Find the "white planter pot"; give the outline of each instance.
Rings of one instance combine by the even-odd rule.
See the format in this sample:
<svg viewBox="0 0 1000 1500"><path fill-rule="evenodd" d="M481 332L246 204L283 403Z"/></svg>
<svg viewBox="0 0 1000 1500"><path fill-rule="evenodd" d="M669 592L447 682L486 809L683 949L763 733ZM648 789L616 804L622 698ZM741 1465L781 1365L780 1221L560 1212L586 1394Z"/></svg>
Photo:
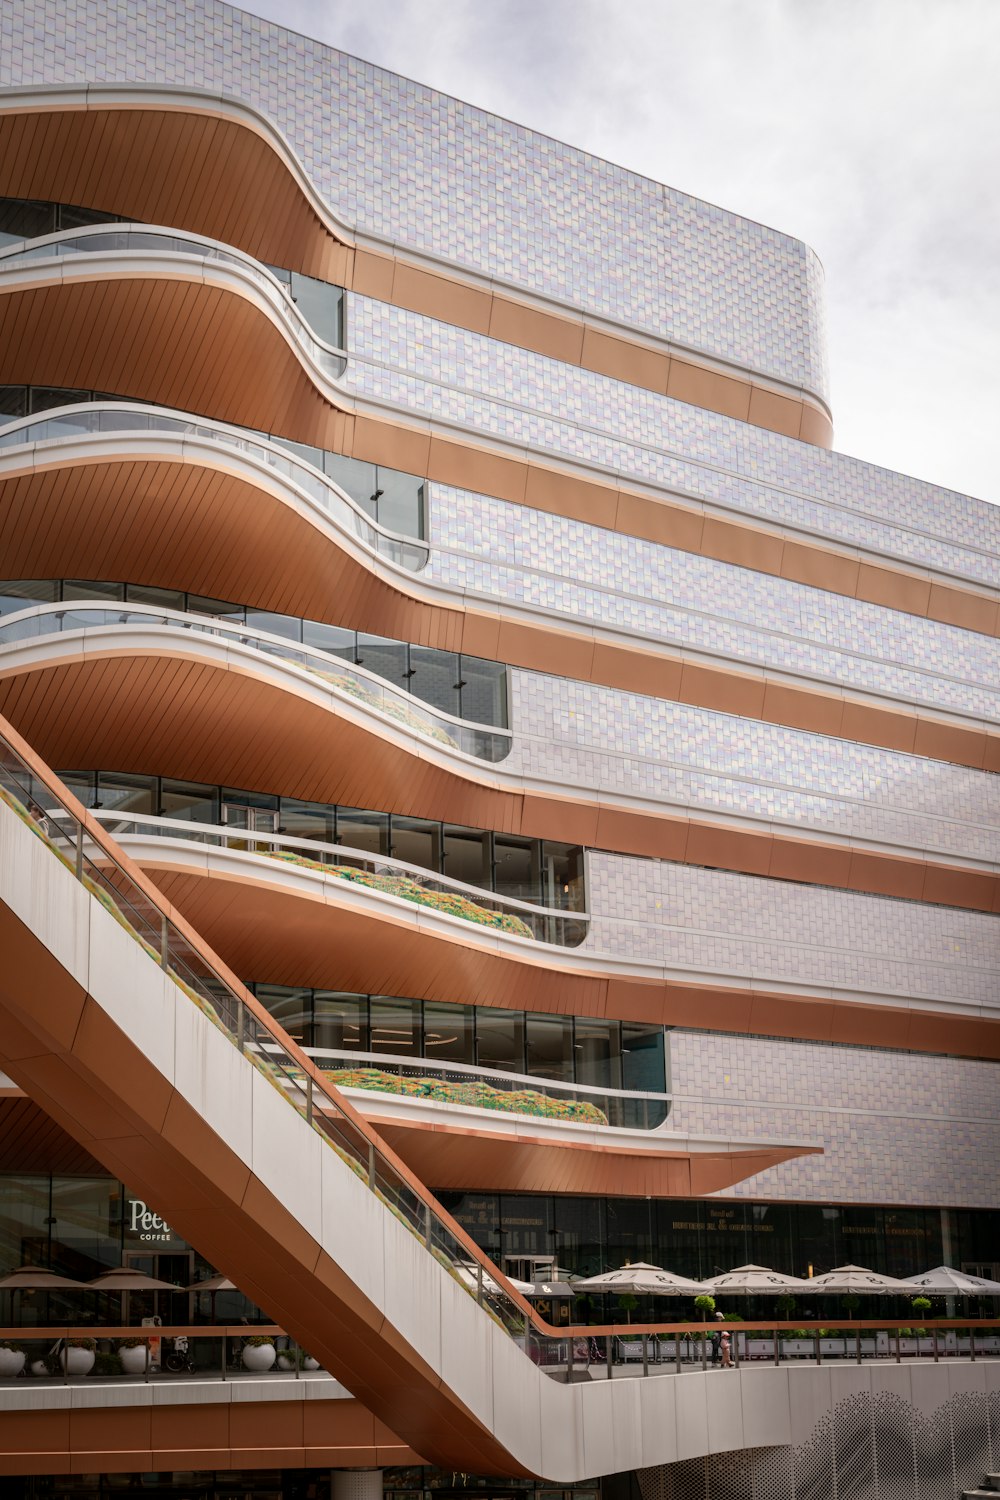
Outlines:
<svg viewBox="0 0 1000 1500"><path fill-rule="evenodd" d="M286 1351L278 1351L277 1356L277 1366L279 1370L286 1372L294 1371L296 1365L294 1357Z"/></svg>
<svg viewBox="0 0 1000 1500"><path fill-rule="evenodd" d="M276 1350L272 1343L258 1346L245 1345L242 1351L242 1362L245 1369L253 1371L265 1371L271 1369L276 1359Z"/></svg>
<svg viewBox="0 0 1000 1500"><path fill-rule="evenodd" d="M119 1357L124 1372L131 1374L144 1373L147 1367L148 1357L148 1346L144 1344L140 1346L124 1347L118 1350Z"/></svg>
<svg viewBox="0 0 1000 1500"><path fill-rule="evenodd" d="M318 1361L311 1356L304 1356L303 1361L303 1369L313 1371L321 1369Z"/></svg>
<svg viewBox="0 0 1000 1500"><path fill-rule="evenodd" d="M35 1359L30 1365L30 1371L33 1376L40 1377L46 1377L51 1373L43 1359Z"/></svg>
<svg viewBox="0 0 1000 1500"><path fill-rule="evenodd" d="M0 1377L10 1377L17 1376L23 1370L26 1356L23 1350L18 1351L0 1347Z"/></svg>
<svg viewBox="0 0 1000 1500"><path fill-rule="evenodd" d="M64 1348L60 1353L60 1359L64 1372L70 1376L85 1376L91 1372L95 1362L95 1351L79 1347Z"/></svg>

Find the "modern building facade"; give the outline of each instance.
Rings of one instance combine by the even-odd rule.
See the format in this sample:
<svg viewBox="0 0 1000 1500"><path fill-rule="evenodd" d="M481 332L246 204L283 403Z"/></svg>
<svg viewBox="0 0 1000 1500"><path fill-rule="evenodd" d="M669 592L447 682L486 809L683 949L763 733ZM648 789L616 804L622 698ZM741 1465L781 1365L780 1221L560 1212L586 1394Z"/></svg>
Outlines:
<svg viewBox="0 0 1000 1500"><path fill-rule="evenodd" d="M324 1397L175 1396L162 1412L132 1396L64 1399L41 1379L0 1393L0 1470L32 1495L113 1488L139 1473L172 1493L314 1492L339 1494L538 1485L611 1493L637 1471L643 1495L949 1495L1000 1463L1000 1381L982 1364L953 1387L793 1390L786 1425L744 1396L739 1438L712 1436L635 1393L636 1417L609 1388L555 1385L460 1288L446 1306L424 1187L445 1212L440 1222L509 1273L551 1264L584 1276L640 1259L697 1279L751 1261L802 1277L850 1261L902 1278L940 1263L1000 1277L1000 860L1000 523L993 507L834 451L819 262L803 244L212 0L16 0L0 9L0 697L6 749L4 930L9 972L0 989L0 1274L31 1264L83 1281L124 1262L181 1288L220 1271L234 1282L212 1313L282 1325L338 1377ZM314 1149L314 1108L387 1155L406 1191L357 1165L334 1190ZM129 1313L193 1327L206 1312L201 1294L136 1292ZM43 1288L18 1301L25 1327L74 1324L91 1305ZM68 856L48 772L91 814ZM398 1218L427 1211L426 1245L364 1203L371 1186ZM261 1079L287 1043L292 1072L260 1100ZM257 1065L231 1049L224 990ZM164 937L131 942L161 897ZM306 1122L282 1098L310 1078ZM114 868L113 911L87 915ZM92 866L93 890L55 888Z"/></svg>

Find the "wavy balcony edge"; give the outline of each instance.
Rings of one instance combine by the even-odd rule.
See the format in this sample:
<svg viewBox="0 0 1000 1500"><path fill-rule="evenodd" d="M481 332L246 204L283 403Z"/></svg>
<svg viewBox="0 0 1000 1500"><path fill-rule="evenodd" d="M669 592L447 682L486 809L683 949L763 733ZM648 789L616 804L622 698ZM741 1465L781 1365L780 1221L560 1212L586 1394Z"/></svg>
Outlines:
<svg viewBox="0 0 1000 1500"><path fill-rule="evenodd" d="M182 614L174 627L156 607L56 604L5 617L0 640L60 616L72 627L0 647L0 702L29 737L35 735L48 758L62 766L92 765L149 774L168 774L273 793L275 787L261 780L260 765L281 766L281 792L310 801L367 806L637 855L986 912L1000 912L1000 875L992 865L972 861L958 864L851 839L795 836L772 822L741 823L642 798L610 795L597 787L571 787L561 780L505 771L494 747L510 744L506 732L454 724L484 756L454 744L450 732L429 733L409 701L400 716L357 694L296 663L307 654L281 638ZM331 711L338 722L338 756L326 756ZM332 656L330 675L339 679L352 669ZM168 694L178 712L167 720L161 711ZM52 693L59 694L64 710L54 716ZM210 698L205 697L206 673L215 681ZM86 629L87 619L109 618ZM280 706L283 731L273 711Z"/></svg>
<svg viewBox="0 0 1000 1500"><path fill-rule="evenodd" d="M893 995L783 983L761 973L715 972L577 948L545 947L473 924L445 923L433 913L410 907L391 912L383 895L366 887L324 879L322 873L236 850L125 832L119 838L137 866L147 870L178 910L196 914L202 930L231 967L262 982L286 983L291 973L300 985L368 993L394 993L403 983L412 997L462 1004L475 994L478 1004L646 1022L655 1024L991 1058L1000 1057L1000 1014L924 994Z"/></svg>
<svg viewBox="0 0 1000 1500"><path fill-rule="evenodd" d="M294 506L289 504L252 459L227 450L230 431L224 445L205 438L101 434L0 449L0 501L25 508L11 515L8 571L21 578L78 574L90 552L107 567L108 545L128 549L114 564L114 575L194 589L225 598L250 593L268 606L301 615L328 613L328 556L318 557L315 542L318 514L296 521L303 500L293 480ZM545 610L511 605L414 578L397 560L353 553L354 544L342 532L331 539L346 569L343 605L358 622L420 642L728 713L985 770L1000 769L1000 735L975 717L961 720L917 706L906 712L888 698L820 688L786 673L735 671L707 656L650 649L652 642L610 629L575 628L572 619ZM269 526L277 546L289 547L288 521L305 526L295 550L301 561L291 594L286 580L276 595L270 556L254 546L253 538ZM165 523L179 498L168 490L171 459L200 483L217 485L211 513L203 506L182 506L182 529ZM72 503L59 480L72 473L74 487L86 486L89 501L116 508L128 494L134 520L128 529L83 524L79 490ZM260 532L243 527L221 532L221 500L254 518ZM145 491L124 478L120 469L138 459L152 466ZM38 506L58 512L58 523L39 526ZM203 545L212 528L220 537L212 547ZM405 555L420 564L420 543Z"/></svg>
<svg viewBox="0 0 1000 1500"><path fill-rule="evenodd" d="M0 191L12 196L52 199L107 209L111 201L141 218L161 218L166 204L192 228L239 234L249 252L278 261L299 260L303 271L337 280L357 291L414 311L820 446L831 446L831 413L823 395L704 352L585 311L575 305L417 249L347 227L324 203L279 127L253 107L231 97L183 87L104 84L75 88L56 86L0 90ZM209 196L200 186L199 171L220 152L227 155L230 170ZM34 132L54 128L60 139L59 149L39 155L34 148ZM127 152L113 124L123 112L140 122L130 130ZM183 121L203 123L204 142L181 130ZM246 211L266 198L272 201L274 216ZM187 163L178 182L177 161Z"/></svg>
<svg viewBox="0 0 1000 1500"><path fill-rule="evenodd" d="M171 363L163 390L163 365L158 365L158 402L259 430L271 429L277 400L289 437L368 461L379 462L493 496L869 602L993 635L1000 632L1000 611L994 591L969 579L875 554L849 543L755 516L713 500L623 474L598 463L524 446L496 434L483 437L447 417L420 417L406 407L349 392L323 374L280 321L255 281L221 262L192 262L191 281L170 285L184 258L162 266L146 251L132 259L88 256L89 266L70 265L75 257L61 257L60 276L46 278L44 270L13 256L0 272L0 315L9 304L18 307L17 339L8 341L3 368L15 383L78 385L148 400L142 351L147 344L198 344L219 312L210 301L190 305L194 293L254 291L268 327L286 346L284 371L271 341L265 356L262 329L239 327L241 368L272 369L268 394L254 382L236 383L214 348L207 362ZM109 345L96 332L109 321L138 323L131 346ZM233 341L238 320L230 313L213 340ZM147 286L145 302L124 296L138 274ZM100 292L100 326L89 298L81 305L80 292Z"/></svg>

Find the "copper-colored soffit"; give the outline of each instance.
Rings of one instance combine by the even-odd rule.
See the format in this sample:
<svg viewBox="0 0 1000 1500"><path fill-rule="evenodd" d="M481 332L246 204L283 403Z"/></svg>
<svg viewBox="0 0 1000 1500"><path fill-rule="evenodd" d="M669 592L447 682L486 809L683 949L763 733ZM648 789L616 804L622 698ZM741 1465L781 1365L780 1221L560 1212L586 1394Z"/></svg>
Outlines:
<svg viewBox="0 0 1000 1500"><path fill-rule="evenodd" d="M833 544L788 536L778 526L723 513L671 494L642 491L606 471L454 429L429 418L377 406L332 386L318 386L306 362L248 291L243 296L226 280L202 281L202 268L182 270L167 278L158 264L140 275L141 255L134 266L101 266L86 256L61 267L57 285L19 276L0 286L0 382L103 390L270 432L370 462L378 462L428 478L868 602L992 634L1000 630L1000 607L994 593ZM128 336L108 338L109 327Z"/></svg>
<svg viewBox="0 0 1000 1500"><path fill-rule="evenodd" d="M995 872L777 833L770 824L733 826L630 803L593 789L529 783L497 766L452 754L417 737L258 652L222 648L213 638L187 630L129 629L56 636L0 653L0 709L51 764L70 769L98 768L178 777L342 805L369 807L638 855L986 911L1000 911L1000 879Z"/></svg>
<svg viewBox="0 0 1000 1500"><path fill-rule="evenodd" d="M49 90L0 101L0 195L65 202L201 234L234 245L262 261L296 269L431 317L808 442L830 447L833 431L827 407L812 394L599 318L479 274L356 232L333 219L280 133L264 117L237 102L179 90L165 91L131 85L127 89Z"/></svg>
<svg viewBox="0 0 1000 1500"><path fill-rule="evenodd" d="M336 879L300 875L293 868L263 857L204 863L195 845L143 852L142 860L157 885L206 937L234 971L254 981L580 1015L731 1032L1000 1058L1000 1021L814 993L777 992L748 975L725 983L683 978L580 949L507 942L475 923L417 920L422 908L395 909L378 895Z"/></svg>

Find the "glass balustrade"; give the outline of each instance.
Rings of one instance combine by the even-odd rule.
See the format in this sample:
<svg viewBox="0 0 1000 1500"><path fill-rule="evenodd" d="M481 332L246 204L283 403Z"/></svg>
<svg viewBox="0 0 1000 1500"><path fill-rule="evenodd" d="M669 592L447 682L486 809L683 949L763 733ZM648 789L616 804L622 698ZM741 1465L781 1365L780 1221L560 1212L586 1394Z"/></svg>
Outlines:
<svg viewBox="0 0 1000 1500"><path fill-rule="evenodd" d="M0 272L12 268L85 254L162 255L193 257L232 269L252 281L282 325L314 365L329 379L338 381L348 367L346 354L327 345L316 337L276 278L250 256L202 237L154 227L133 228L100 226L63 232L0 249Z"/></svg>
<svg viewBox="0 0 1000 1500"><path fill-rule="evenodd" d="M399 691L364 669L332 655L243 627L218 623L206 617L145 606L110 607L79 602L72 606L64 604L44 605L5 617L0 625L0 647L66 632L132 627L187 631L240 645L299 668L317 678L339 696L350 698L437 744L479 760L496 763L510 752L512 737L509 732L462 721L428 707L409 695Z"/></svg>
<svg viewBox="0 0 1000 1500"><path fill-rule="evenodd" d="M101 435L126 435L137 432L150 432L205 441L234 450L294 484L331 517L338 527L390 562L414 572L424 569L430 556L428 546L389 531L372 521L353 500L311 465L289 456L288 452L245 432L205 420L179 417L165 410L128 403L88 403L18 420L0 430L0 449Z"/></svg>
<svg viewBox="0 0 1000 1500"><path fill-rule="evenodd" d="M241 828L216 826L184 820L98 809L93 814L114 837L140 836L182 839L192 843L252 853L371 887L386 894L512 934L562 946L577 946L587 934L590 916L548 908L492 894L483 889L428 872L422 867L348 847Z"/></svg>

